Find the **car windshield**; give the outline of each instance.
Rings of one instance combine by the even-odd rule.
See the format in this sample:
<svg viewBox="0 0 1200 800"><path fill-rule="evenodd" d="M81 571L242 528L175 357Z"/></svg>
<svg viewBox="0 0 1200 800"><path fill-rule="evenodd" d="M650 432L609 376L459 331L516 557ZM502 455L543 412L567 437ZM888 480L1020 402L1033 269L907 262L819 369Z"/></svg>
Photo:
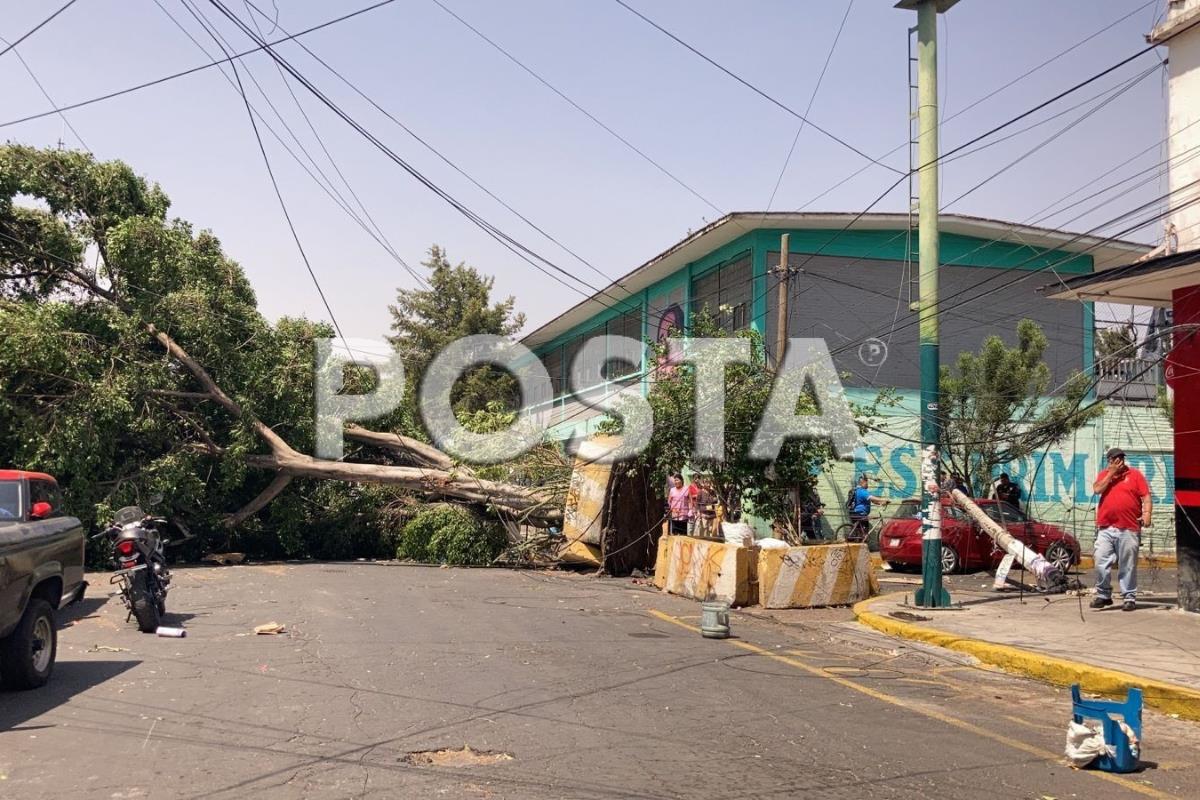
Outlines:
<svg viewBox="0 0 1200 800"><path fill-rule="evenodd" d="M20 516L20 483L16 481L0 481L0 523L19 521Z"/></svg>
<svg viewBox="0 0 1200 800"><path fill-rule="evenodd" d="M892 517L896 519L911 519L920 517L920 501L912 500L901 502Z"/></svg>
<svg viewBox="0 0 1200 800"><path fill-rule="evenodd" d="M993 503L980 506L989 518L1002 524L1027 521L1026 517L1019 509L1008 503Z"/></svg>

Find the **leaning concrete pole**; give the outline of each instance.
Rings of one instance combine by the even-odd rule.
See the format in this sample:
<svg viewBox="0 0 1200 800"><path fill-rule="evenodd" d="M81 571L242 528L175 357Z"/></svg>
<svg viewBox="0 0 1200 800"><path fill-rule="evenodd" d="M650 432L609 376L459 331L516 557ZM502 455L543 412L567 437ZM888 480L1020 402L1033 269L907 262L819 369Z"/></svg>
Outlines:
<svg viewBox="0 0 1200 800"><path fill-rule="evenodd" d="M941 504L938 488L939 458L939 330L938 305L939 233L938 156L937 13L950 5L943 0L917 0L918 25L919 229L919 324L921 388L921 474L923 510L922 585L915 594L916 605L928 608L947 607L951 597L942 585Z"/></svg>
<svg viewBox="0 0 1200 800"><path fill-rule="evenodd" d="M998 547L1006 553L1011 555L1029 571L1044 583L1055 583L1063 577L1057 567L1010 534L1004 527L990 518L986 514L974 501L961 491L954 489L951 493L953 499L994 541Z"/></svg>

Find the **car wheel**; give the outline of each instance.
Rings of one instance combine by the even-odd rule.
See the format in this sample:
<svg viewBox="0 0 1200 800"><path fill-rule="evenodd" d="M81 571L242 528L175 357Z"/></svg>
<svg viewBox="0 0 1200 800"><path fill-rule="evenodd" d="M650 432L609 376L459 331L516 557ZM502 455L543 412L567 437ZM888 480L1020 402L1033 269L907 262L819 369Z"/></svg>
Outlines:
<svg viewBox="0 0 1200 800"><path fill-rule="evenodd" d="M1065 545L1060 542L1056 542L1049 547L1046 552L1044 557L1058 569L1060 573L1065 575L1069 572L1074 560L1072 551Z"/></svg>
<svg viewBox="0 0 1200 800"><path fill-rule="evenodd" d="M34 689L42 686L49 680L56 657L57 633L52 610L49 603L41 599L31 599L16 629L7 637L0 641L0 684L9 689Z"/></svg>
<svg viewBox="0 0 1200 800"><path fill-rule="evenodd" d="M961 566L959 555L955 549L949 545L943 544L941 547L941 570L943 574L950 574L958 572Z"/></svg>

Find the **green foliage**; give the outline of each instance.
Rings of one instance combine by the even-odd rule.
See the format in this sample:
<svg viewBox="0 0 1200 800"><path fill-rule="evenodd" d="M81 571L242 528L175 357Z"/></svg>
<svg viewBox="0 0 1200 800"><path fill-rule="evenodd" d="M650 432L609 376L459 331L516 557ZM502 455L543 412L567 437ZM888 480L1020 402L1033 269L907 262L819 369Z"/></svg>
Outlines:
<svg viewBox="0 0 1200 800"><path fill-rule="evenodd" d="M1095 360L1098 366L1107 359L1134 358L1137 353L1137 341L1135 328L1131 323L1111 327L1097 328L1095 332Z"/></svg>
<svg viewBox="0 0 1200 800"><path fill-rule="evenodd" d="M462 566L490 565L509 543L503 525L466 507L450 504L435 504L422 509L402 529L396 553L397 558L422 562L439 563Z"/></svg>
<svg viewBox="0 0 1200 800"><path fill-rule="evenodd" d="M284 317L272 326L258 313L254 294L241 268L224 254L216 237L169 216L167 195L120 162L99 162L86 153L0 145L0 465L45 470L60 478L68 510L90 526L105 523L115 509L161 491L165 500L155 511L184 521L197 536L185 555L235 548L256 556L333 558L392 554L394 548L378 510L394 502L395 490L316 481L295 481L265 511L231 534L221 524L224 515L244 505L261 491L273 476L246 467L242 456L264 450L254 432L211 402L182 395L199 389L191 375L170 359L146 326L169 332L247 412L267 422L297 450L310 453L313 445L313 338L333 335L328 325ZM113 294L116 304L100 300L78 288L81 275ZM225 448L219 457L206 451L210 439Z"/></svg>
<svg viewBox="0 0 1200 800"><path fill-rule="evenodd" d="M1156 398L1156 406L1165 420L1173 426L1175 421L1172 395L1165 386L1160 386L1157 391Z"/></svg>
<svg viewBox="0 0 1200 800"><path fill-rule="evenodd" d="M1042 359L1048 342L1040 326L1026 318L1017 325L1017 344L1009 348L999 336L991 336L984 342L978 354L961 353L954 369L942 366L940 378L941 404L940 453L951 470L961 473L978 496L985 496L994 473L1002 466L1058 442L1103 413L1101 405L1086 403L1090 382L1082 373L1072 373L1056 392L1056 400L1044 400L1050 388L1051 371Z"/></svg>
<svg viewBox="0 0 1200 800"><path fill-rule="evenodd" d="M742 510L795 527L796 516L792 491L799 488L802 493L815 490L817 475L833 457L832 447L825 441L792 439L785 444L776 460L771 463L751 459L747 453L766 407L774 382L774 373L767 363L762 335L752 329L730 334L712 317L704 313L694 316L690 337L719 338L737 336L750 340L751 362L727 366L725 374L725 431L723 460L693 459L696 393L694 368L684 365L658 372L648 397L654 416L654 432L649 446L638 459L642 467L652 469L652 477L659 486L666 486L669 474L687 467L710 477L716 495L727 510L727 516L735 518ZM795 411L800 414L815 414L819 411L811 395L801 394ZM601 426L601 432L620 433L620 420L608 419ZM656 346L652 357L661 361L667 355L664 348Z"/></svg>
<svg viewBox="0 0 1200 800"><path fill-rule="evenodd" d="M409 398L415 397L415 391L427 368L437 354L450 343L465 336L487 334L508 337L515 335L524 326L525 314L514 312L515 299L511 297L492 303L491 296L494 279L463 263L452 265L444 251L434 244L424 265L430 272L427 289L405 290L398 293L396 304L389 307L393 318L391 342L401 355L405 367ZM515 379L506 372L490 366L482 366L470 372L458 381L452 394L455 411L462 420L484 410L499 399L503 407L510 408L518 398Z"/></svg>

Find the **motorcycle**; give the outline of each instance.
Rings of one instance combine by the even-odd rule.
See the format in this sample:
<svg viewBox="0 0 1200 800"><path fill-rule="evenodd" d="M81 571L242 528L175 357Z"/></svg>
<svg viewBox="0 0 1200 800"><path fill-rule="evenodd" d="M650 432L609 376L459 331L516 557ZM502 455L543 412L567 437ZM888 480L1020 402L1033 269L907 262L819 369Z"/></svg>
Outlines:
<svg viewBox="0 0 1200 800"><path fill-rule="evenodd" d="M134 618L140 631L144 633L156 632L166 611L166 598L170 587L171 577L166 561L164 549L168 542L163 533L171 524L166 519L147 515L139 506L128 506L117 511L110 526L92 538L108 537L113 544L115 573L110 579L111 584L119 585L122 599L129 612L127 618Z"/></svg>

